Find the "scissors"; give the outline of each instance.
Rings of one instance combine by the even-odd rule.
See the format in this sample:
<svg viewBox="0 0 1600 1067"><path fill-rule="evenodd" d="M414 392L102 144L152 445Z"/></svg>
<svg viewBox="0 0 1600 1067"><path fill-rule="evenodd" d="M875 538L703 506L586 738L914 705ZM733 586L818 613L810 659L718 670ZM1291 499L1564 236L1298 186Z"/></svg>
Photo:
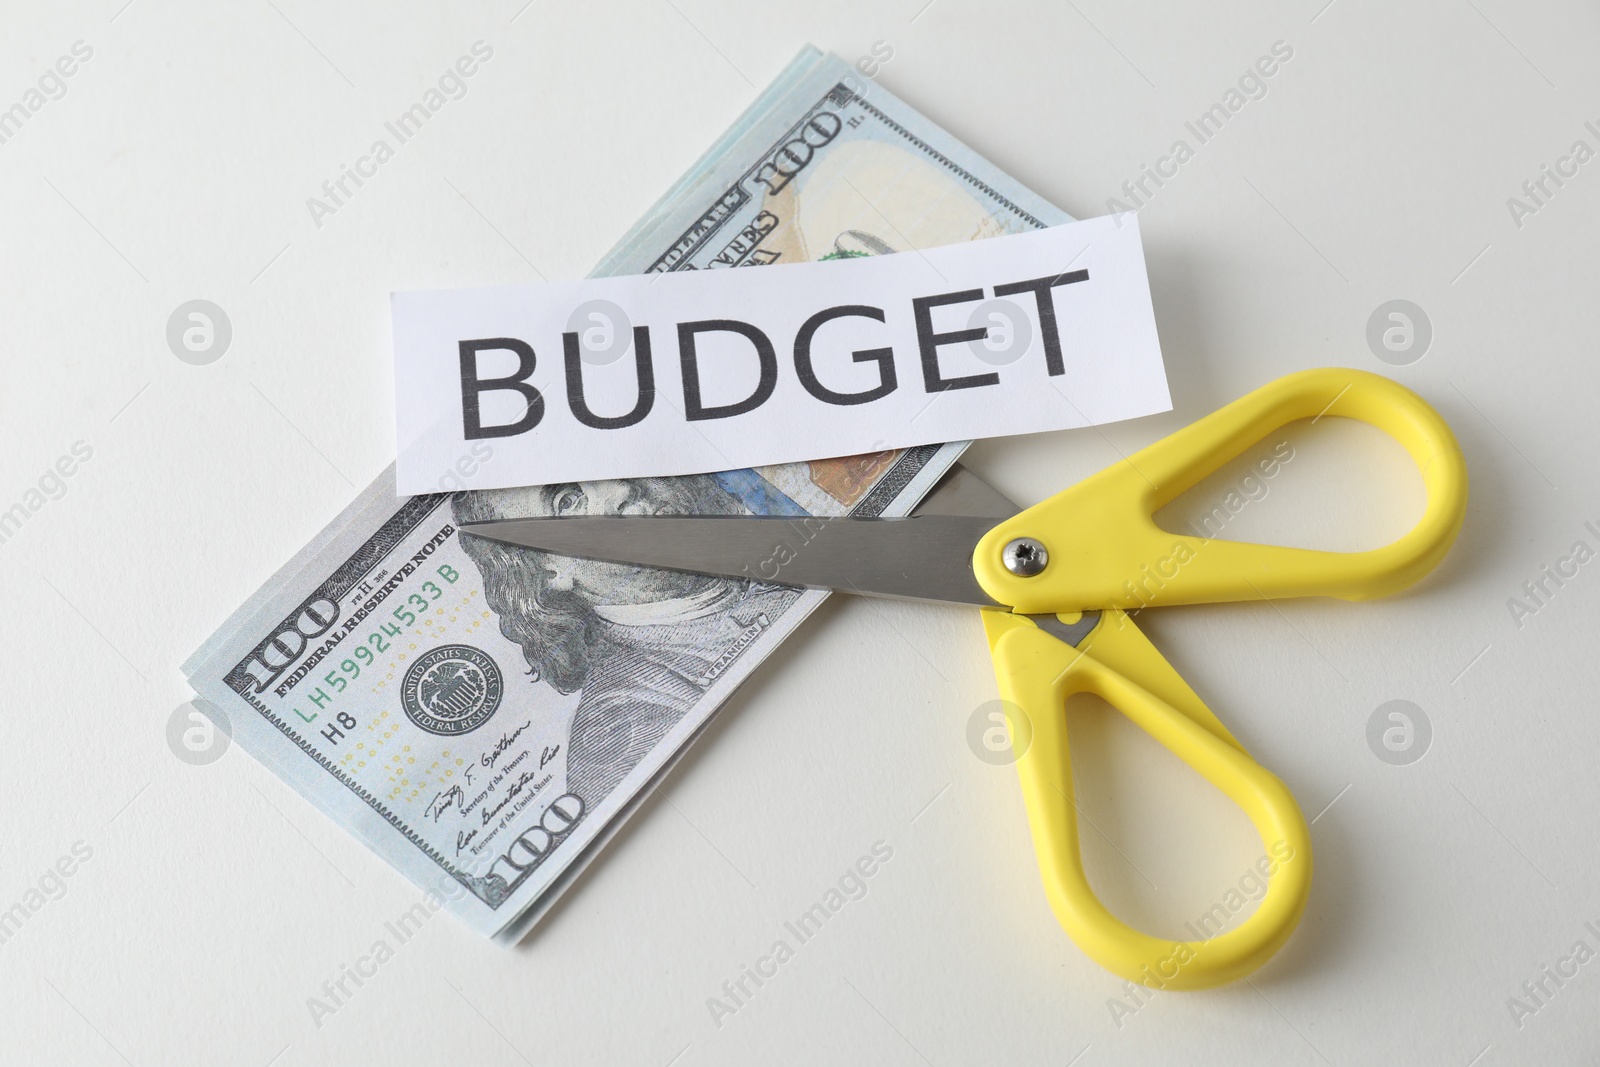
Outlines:
<svg viewBox="0 0 1600 1067"><path fill-rule="evenodd" d="M1448 425L1425 401L1394 381L1363 371L1331 368L1303 371L1276 380L1033 507L1021 510L962 467L955 467L912 515L901 518L808 518L802 547L775 555L775 548L796 540L791 517L613 516L556 517L464 524L461 532L565 555L748 580L761 562L782 558L777 583L849 593L969 604L981 608L1045 892L1061 926L1089 957L1120 977L1161 989L1204 989L1242 978L1260 967L1289 939L1305 908L1313 869L1308 825L1287 786L1254 759L1134 624L1128 612L1154 606L1320 596L1362 600L1393 594L1415 583L1439 563L1460 531L1468 495L1464 457ZM1204 941L1156 938L1126 925L1102 904L1086 879L1081 856L1063 704L1076 693L1096 693L1242 807L1274 860L1259 907L1240 925ZM1167 532L1153 523L1153 513L1281 426L1322 416L1353 417L1387 432L1405 448L1422 472L1428 503L1415 527L1388 546L1360 552L1332 552L1227 541Z"/></svg>

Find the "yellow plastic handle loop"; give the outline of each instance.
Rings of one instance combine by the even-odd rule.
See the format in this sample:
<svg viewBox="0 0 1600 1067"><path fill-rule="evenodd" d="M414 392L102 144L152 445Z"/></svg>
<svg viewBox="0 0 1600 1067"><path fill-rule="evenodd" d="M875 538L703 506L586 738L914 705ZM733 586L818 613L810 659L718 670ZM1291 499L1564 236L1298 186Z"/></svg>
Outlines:
<svg viewBox="0 0 1600 1067"><path fill-rule="evenodd" d="M1025 715L1025 724L1012 723L1013 738L1030 735L1017 766L1044 888L1059 923L1086 954L1115 975L1156 988L1196 991L1236 980L1254 972L1286 942L1304 912L1313 872L1309 829L1289 790L1270 772L1255 762L1122 611L1106 611L1098 628L1077 649L1044 632L1023 616L992 609L983 611L1000 689L1010 716ZM1113 915L1092 891L1082 866L1064 707L1067 698L1078 693L1095 693L1119 710L1238 804L1256 826L1265 851L1257 869L1266 874L1268 887L1255 912L1236 928L1193 941L1158 938L1134 929Z"/></svg>
<svg viewBox="0 0 1600 1067"><path fill-rule="evenodd" d="M1467 476L1462 452L1447 424L1426 402L1398 383L1364 371L1333 368L1300 372L1276 380L993 528L979 543L973 555L974 573L987 594L1018 612L1032 613L1323 595L1359 600L1393 594L1417 581L1441 561L1461 528L1467 500ZM1427 494L1426 512L1412 530L1387 546L1362 552L1335 552L1242 543L1170 533L1155 526L1152 514L1275 430L1297 419L1348 416L1388 432L1407 450L1421 471ZM1043 571L1031 577L1014 576L1002 563L1003 546L1023 536L1044 544L1049 560Z"/></svg>

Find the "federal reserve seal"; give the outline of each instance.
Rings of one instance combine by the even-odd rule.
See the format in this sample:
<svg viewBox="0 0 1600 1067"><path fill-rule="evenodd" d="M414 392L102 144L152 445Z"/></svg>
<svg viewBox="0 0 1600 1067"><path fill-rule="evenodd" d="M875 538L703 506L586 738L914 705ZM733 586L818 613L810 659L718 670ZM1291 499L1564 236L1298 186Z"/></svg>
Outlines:
<svg viewBox="0 0 1600 1067"><path fill-rule="evenodd" d="M436 735L457 736L470 732L489 719L497 709L503 693L501 672L493 659L481 650L468 645L452 644L437 647L422 655L407 671L401 687L401 702L406 715L418 727Z"/></svg>

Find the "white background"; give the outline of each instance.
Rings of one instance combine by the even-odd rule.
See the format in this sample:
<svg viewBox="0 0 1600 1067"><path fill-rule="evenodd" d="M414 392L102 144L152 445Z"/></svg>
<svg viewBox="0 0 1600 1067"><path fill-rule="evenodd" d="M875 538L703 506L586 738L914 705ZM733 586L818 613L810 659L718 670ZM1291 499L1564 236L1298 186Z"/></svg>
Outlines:
<svg viewBox="0 0 1600 1067"><path fill-rule="evenodd" d="M1600 565L1591 564L1518 629L1506 602L1600 519L1595 354L1600 162L1592 162L1519 229L1505 203L1600 118L1599 15L1575 2L1535 12L1506 0L1116 5L733 3L354 5L103 0L8 7L0 40L0 107L81 38L95 56L1 151L0 507L18 500L79 439L95 454L0 550L1 795L8 818L0 907L9 907L80 839L94 855L0 952L5 1061L107 1064L558 1063L1581 1063L1599 1052L1600 961L1591 962L1518 1030L1506 1002L1600 919L1600 729L1593 701ZM392 398L385 324L388 291L580 277L807 40L851 58L892 44L882 82L1074 216L1094 215L1280 38L1295 56L1147 205L1141 220L1176 411L1137 423L977 445L969 461L1021 502L1032 502L1272 377L1324 363L1384 370L1364 339L1368 315L1394 297L1423 306L1436 334L1424 358L1391 372L1435 403L1460 434L1474 482L1461 542L1439 571L1405 596L1369 605L1322 601L1149 612L1144 625L1185 676L1312 815L1318 873L1301 931L1251 982L1204 994L1160 994L1117 1026L1107 1002L1122 985L1087 961L1056 927L1042 895L1013 773L973 757L965 724L994 691L977 618L955 608L833 600L732 701L716 726L539 932L507 953L436 917L319 1029L305 1003L419 894L240 752L191 768L169 751L164 729L187 693L176 664L390 460ZM1074 713L1088 857L1107 899L1133 919L1173 930L1217 901L1259 854L1244 819L1109 712ZM1326 422L1293 438L1297 457L1236 520L1238 532L1352 546L1401 530L1421 505L1398 447ZM496 51L472 85L319 230L304 203L480 37ZM850 904L719 1029L706 1004L880 838L895 850L864 899ZM209 367L180 363L164 340L171 310L194 297L216 301L233 321L232 348ZM1391 767L1367 747L1368 717L1395 698L1423 708L1434 735L1421 761Z"/></svg>

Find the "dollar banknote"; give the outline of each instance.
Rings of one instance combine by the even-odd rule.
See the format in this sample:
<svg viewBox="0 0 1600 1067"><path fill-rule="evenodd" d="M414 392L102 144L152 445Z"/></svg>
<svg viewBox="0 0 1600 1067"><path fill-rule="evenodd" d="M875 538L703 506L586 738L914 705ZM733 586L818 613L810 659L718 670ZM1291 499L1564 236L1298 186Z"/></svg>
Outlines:
<svg viewBox="0 0 1600 1067"><path fill-rule="evenodd" d="M802 539L805 515L905 515L958 457L963 443L691 477L642 479L467 492L455 480L497 458L486 440L438 473L438 494L397 498L391 467L225 623L185 665L200 707L243 748L418 885L436 892L464 923L485 935L513 941L538 920L686 750L727 698L826 595L769 583L779 568L735 581L565 558L461 536L460 524L488 519L609 513L789 515ZM894 253L1056 224L1068 218L843 61L808 48L595 269L604 275L732 267ZM598 350L607 345L603 310L580 328Z"/></svg>

